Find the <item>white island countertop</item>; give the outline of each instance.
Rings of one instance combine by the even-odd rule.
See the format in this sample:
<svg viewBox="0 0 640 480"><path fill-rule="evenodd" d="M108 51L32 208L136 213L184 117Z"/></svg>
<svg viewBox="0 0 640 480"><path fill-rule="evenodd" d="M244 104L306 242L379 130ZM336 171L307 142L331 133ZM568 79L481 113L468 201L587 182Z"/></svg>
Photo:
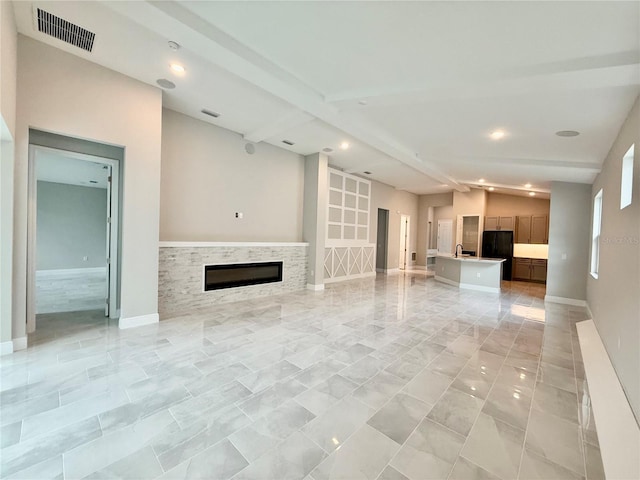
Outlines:
<svg viewBox="0 0 640 480"><path fill-rule="evenodd" d="M437 255L436 259L446 259L456 261L474 262L495 263L501 263L506 261L506 259L493 258L483 257L465 256L461 256L455 257L451 255Z"/></svg>

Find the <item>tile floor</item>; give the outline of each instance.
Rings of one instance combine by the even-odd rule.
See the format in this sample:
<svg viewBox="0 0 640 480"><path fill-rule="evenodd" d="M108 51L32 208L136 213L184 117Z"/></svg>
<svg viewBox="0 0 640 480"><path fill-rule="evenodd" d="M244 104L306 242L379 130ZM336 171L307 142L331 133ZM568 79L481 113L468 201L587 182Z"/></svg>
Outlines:
<svg viewBox="0 0 640 480"><path fill-rule="evenodd" d="M331 285L323 292L302 291L277 297L225 305L164 320L157 325L122 331L106 324L99 312L41 315L28 349L0 359L1 477L29 479L130 478L275 479L379 479L384 480L463 479L604 479L597 437L574 324L587 317L584 309L543 303L544 286L506 282L501 295L458 290L420 274L410 273Z"/></svg>

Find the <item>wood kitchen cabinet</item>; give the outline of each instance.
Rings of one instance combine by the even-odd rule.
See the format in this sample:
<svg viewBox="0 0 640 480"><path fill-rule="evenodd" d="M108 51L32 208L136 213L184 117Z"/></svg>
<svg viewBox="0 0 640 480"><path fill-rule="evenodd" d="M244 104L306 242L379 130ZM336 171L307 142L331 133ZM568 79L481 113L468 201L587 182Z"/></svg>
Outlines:
<svg viewBox="0 0 640 480"><path fill-rule="evenodd" d="M534 244L548 244L548 215L528 215L526 216L518 216L516 224L515 243Z"/></svg>
<svg viewBox="0 0 640 480"><path fill-rule="evenodd" d="M512 278L514 280L518 280L538 282L546 283L547 269L547 260L543 259L517 258L514 258L514 266Z"/></svg>
<svg viewBox="0 0 640 480"><path fill-rule="evenodd" d="M496 230L513 231L515 226L515 217L511 216L485 216L484 230Z"/></svg>

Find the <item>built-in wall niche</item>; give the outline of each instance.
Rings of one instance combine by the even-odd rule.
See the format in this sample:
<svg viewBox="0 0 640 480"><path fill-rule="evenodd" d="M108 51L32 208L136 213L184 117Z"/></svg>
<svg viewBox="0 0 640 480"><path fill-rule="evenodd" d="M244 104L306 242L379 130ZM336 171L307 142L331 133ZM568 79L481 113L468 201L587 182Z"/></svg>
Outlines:
<svg viewBox="0 0 640 480"><path fill-rule="evenodd" d="M371 187L370 181L336 170L329 169L329 182L327 222L327 243L339 243L346 242L361 243L368 242L369 236L369 211Z"/></svg>

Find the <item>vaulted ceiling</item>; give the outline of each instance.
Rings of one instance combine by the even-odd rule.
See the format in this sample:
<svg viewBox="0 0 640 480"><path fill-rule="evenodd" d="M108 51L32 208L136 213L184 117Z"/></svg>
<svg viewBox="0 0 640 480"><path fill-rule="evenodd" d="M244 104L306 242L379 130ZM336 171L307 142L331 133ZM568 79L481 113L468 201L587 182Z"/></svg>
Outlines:
<svg viewBox="0 0 640 480"><path fill-rule="evenodd" d="M266 142L304 155L330 148L330 164L360 175L370 171L371 178L417 194L461 190L478 185L480 177L504 193L549 192L550 181L592 182L640 90L640 2L330 2L97 1L89 2L14 2L19 32L152 85L163 77L177 84L175 89L163 91L164 106L237 132L253 143ZM93 51L89 53L37 31L33 18L36 6L96 33ZM178 76L169 69L171 62L183 65L186 71ZM580 132L578 137L560 137L555 133L566 129ZM221 114L217 119L201 114L203 107ZM495 130L505 133L498 141L489 136ZM175 41L182 47L173 52L167 42ZM340 148L342 141L351 144L345 151Z"/></svg>

